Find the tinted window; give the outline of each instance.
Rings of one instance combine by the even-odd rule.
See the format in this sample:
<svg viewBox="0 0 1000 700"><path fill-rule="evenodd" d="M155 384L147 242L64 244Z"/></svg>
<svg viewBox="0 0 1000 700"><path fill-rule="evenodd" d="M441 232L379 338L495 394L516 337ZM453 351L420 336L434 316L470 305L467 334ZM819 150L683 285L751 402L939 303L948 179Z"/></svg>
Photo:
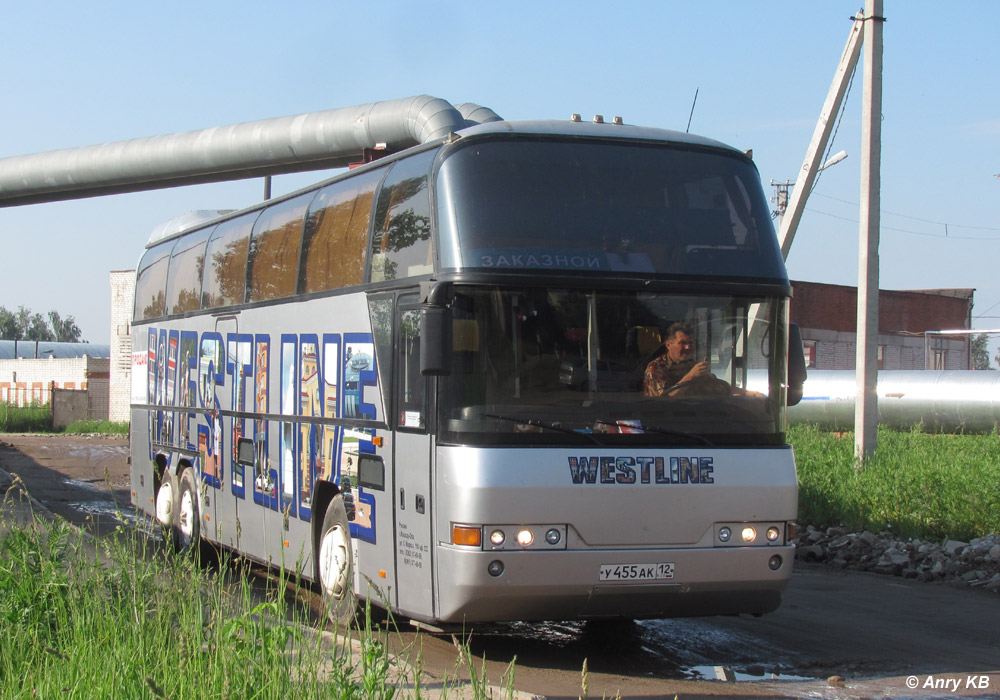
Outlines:
<svg viewBox="0 0 1000 700"><path fill-rule="evenodd" d="M545 287L492 288L481 286L457 287L450 309L452 321L450 373L438 380L440 443L494 444L659 445L671 444L714 445L779 444L784 440L786 390L787 300L777 297L632 292ZM671 359L666 343L670 333L687 333L693 343L684 354ZM407 352L408 334L404 316L399 324L397 353ZM702 361L707 374L685 384L683 378ZM397 356L399 370L408 368L403 356ZM404 404L395 411L418 410Z"/></svg>
<svg viewBox="0 0 1000 700"><path fill-rule="evenodd" d="M385 171L381 169L333 183L321 190L313 201L305 224L299 290L305 293L314 292L360 284L363 280L365 244L367 240L375 188Z"/></svg>
<svg viewBox="0 0 1000 700"><path fill-rule="evenodd" d="M249 246L247 302L251 302L292 296L295 292L302 230L306 209L315 192L304 195L279 203L265 209L255 224Z"/></svg>
<svg viewBox="0 0 1000 700"><path fill-rule="evenodd" d="M727 151L687 150L672 146L611 142L510 141L473 142L451 153L442 163L438 180L438 224L441 243L441 264L443 268L539 269L674 275L708 275L783 280L786 274L756 170L751 163Z"/></svg>
<svg viewBox="0 0 1000 700"><path fill-rule="evenodd" d="M371 249L371 281L376 282L431 273L433 262L430 237L430 204L428 186L428 175L436 151L431 151L397 162L391 169L378 195Z"/></svg>
<svg viewBox="0 0 1000 700"><path fill-rule="evenodd" d="M193 232L179 239L174 247L170 262L166 287L166 307L169 314L175 314L198 310L200 306L200 294L204 266L206 243L214 227Z"/></svg>
<svg viewBox="0 0 1000 700"><path fill-rule="evenodd" d="M171 240L160 244L148 250L143 256L138 267L136 281L134 315L135 321L161 317L165 314L165 290L169 256L176 241Z"/></svg>
<svg viewBox="0 0 1000 700"><path fill-rule="evenodd" d="M209 240L206 255L207 264L205 270L202 291L202 308L211 308L239 304L243 302L246 277L246 266L248 243L252 225L259 213L255 211L223 223L218 226Z"/></svg>

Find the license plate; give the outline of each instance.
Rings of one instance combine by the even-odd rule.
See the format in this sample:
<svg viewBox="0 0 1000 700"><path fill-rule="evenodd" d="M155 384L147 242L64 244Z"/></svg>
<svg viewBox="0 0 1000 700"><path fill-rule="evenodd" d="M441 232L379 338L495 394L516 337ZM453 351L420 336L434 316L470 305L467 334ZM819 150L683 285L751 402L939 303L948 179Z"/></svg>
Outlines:
<svg viewBox="0 0 1000 700"><path fill-rule="evenodd" d="M674 563L670 562L647 564L608 564L600 565L599 572L599 581L635 581L672 579L674 575Z"/></svg>

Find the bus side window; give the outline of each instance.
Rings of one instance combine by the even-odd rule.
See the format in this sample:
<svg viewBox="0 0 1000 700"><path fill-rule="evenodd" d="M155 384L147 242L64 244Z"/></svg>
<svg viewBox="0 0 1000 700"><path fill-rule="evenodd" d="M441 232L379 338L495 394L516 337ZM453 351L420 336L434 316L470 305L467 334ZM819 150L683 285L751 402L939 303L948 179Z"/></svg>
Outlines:
<svg viewBox="0 0 1000 700"><path fill-rule="evenodd" d="M137 273L134 301L134 320L143 320L161 317L165 314L165 291L169 257L171 250L177 241L171 240L147 250L140 262Z"/></svg>
<svg viewBox="0 0 1000 700"><path fill-rule="evenodd" d="M202 275L207 241L215 227L211 227L188 234L178 240L171 257L166 286L166 307L168 315L196 311L200 308L201 298Z"/></svg>
<svg viewBox="0 0 1000 700"><path fill-rule="evenodd" d="M428 187L428 176L436 151L430 151L395 163L384 182L378 196L371 247L371 281L375 282L429 274L433 267L430 230L430 201Z"/></svg>
<svg viewBox="0 0 1000 700"><path fill-rule="evenodd" d="M208 243L205 259L202 290L202 309L208 309L235 305L243 302L246 277L246 263L249 237L253 224L260 212L254 211L247 214L220 224L213 233Z"/></svg>
<svg viewBox="0 0 1000 700"><path fill-rule="evenodd" d="M271 206L265 209L254 225L249 244L247 266L247 289L246 302L251 302L289 297L295 293L303 226L306 210L315 193L309 193Z"/></svg>
<svg viewBox="0 0 1000 700"><path fill-rule="evenodd" d="M363 280L365 247L370 225L372 204L376 187L385 172L383 168L335 182L322 189L312 202L305 222L298 285L298 293L311 293L361 284Z"/></svg>
<svg viewBox="0 0 1000 700"><path fill-rule="evenodd" d="M399 316L399 342L397 354L397 427L407 429L426 429L425 419L426 413L426 377L422 375L420 364L420 312L416 309L404 309Z"/></svg>

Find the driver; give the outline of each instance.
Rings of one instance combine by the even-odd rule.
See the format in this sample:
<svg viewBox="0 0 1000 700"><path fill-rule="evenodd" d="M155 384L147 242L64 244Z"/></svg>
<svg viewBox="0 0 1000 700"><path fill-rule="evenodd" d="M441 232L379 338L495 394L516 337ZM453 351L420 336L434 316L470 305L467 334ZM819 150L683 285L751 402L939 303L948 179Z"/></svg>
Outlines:
<svg viewBox="0 0 1000 700"><path fill-rule="evenodd" d="M708 360L695 363L695 346L692 329L687 323L677 322L668 327L664 343L665 351L648 364L644 373L643 394L648 397L671 396L684 394L703 395L727 395L731 393L730 385L711 374Z"/></svg>

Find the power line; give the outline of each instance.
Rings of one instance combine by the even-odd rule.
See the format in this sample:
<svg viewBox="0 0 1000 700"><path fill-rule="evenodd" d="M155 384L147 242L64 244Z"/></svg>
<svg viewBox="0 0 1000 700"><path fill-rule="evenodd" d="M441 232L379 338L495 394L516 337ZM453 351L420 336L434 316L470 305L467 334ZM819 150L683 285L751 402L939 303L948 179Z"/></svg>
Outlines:
<svg viewBox="0 0 1000 700"><path fill-rule="evenodd" d="M880 209L881 213L895 216L925 223L935 224L949 228L960 228L978 230L995 231L1000 232L1000 228L996 227L973 226L969 225L957 224L921 218ZM851 205L857 207L859 203L834 197L820 193L813 192L811 196L816 196ZM903 230L901 229L892 229L895 230Z"/></svg>
<svg viewBox="0 0 1000 700"><path fill-rule="evenodd" d="M928 237L944 238L958 240L989 241L1000 240L1000 235L996 236L970 236L952 235L948 233L935 233L917 231L881 225L880 230L897 232ZM807 207L807 211L814 213L841 220L854 223L859 223L858 219L836 215L831 213ZM960 228L968 228L1000 232L1000 228L980 227L964 226L948 224L941 224L947 227Z"/></svg>

